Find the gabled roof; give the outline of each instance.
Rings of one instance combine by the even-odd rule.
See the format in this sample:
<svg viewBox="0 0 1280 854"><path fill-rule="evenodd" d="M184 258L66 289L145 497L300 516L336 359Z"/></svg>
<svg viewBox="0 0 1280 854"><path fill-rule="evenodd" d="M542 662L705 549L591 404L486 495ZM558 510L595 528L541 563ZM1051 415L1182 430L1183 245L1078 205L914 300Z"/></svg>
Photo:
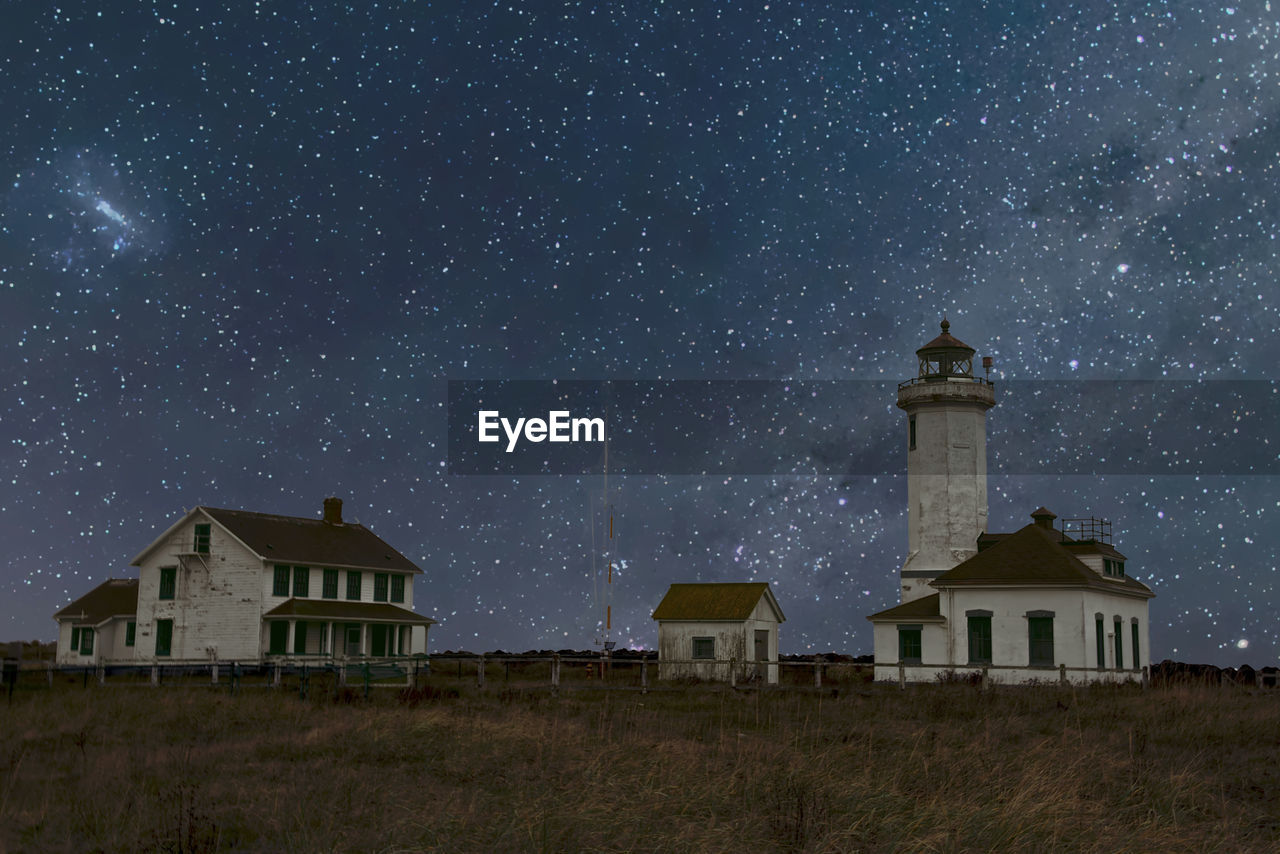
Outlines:
<svg viewBox="0 0 1280 854"><path fill-rule="evenodd" d="M732 621L748 619L763 596L777 616L778 623L786 620L767 582L748 583L683 583L671 584L666 594L651 616L656 620L699 621Z"/></svg>
<svg viewBox="0 0 1280 854"><path fill-rule="evenodd" d="M138 565L155 549L164 544L178 527L194 517L206 518L219 525L258 556L266 561L304 565L394 570L421 573L420 569L390 545L359 523L333 523L317 518L295 517L246 511L196 506L134 559L133 565Z"/></svg>
<svg viewBox="0 0 1280 854"><path fill-rule="evenodd" d="M68 620L97 626L113 617L135 616L137 611L138 579L108 579L97 587L58 611L52 616L56 620Z"/></svg>
<svg viewBox="0 0 1280 854"><path fill-rule="evenodd" d="M297 617L321 620L386 622L407 623L421 625L432 625L438 621L400 607L386 603L353 602L330 600L314 600L292 598L264 614L264 618Z"/></svg>
<svg viewBox="0 0 1280 854"><path fill-rule="evenodd" d="M934 621L943 622L944 618L940 615L940 594L934 594L910 601L871 615L867 619L873 621L898 621L907 620Z"/></svg>
<svg viewBox="0 0 1280 854"><path fill-rule="evenodd" d="M972 557L934 579L931 583L936 587L1034 585L1080 586L1149 598L1155 596L1150 589L1133 578L1126 577L1114 578L1101 576L1077 558L1069 545L1063 543L1061 532L1032 523L996 541Z"/></svg>

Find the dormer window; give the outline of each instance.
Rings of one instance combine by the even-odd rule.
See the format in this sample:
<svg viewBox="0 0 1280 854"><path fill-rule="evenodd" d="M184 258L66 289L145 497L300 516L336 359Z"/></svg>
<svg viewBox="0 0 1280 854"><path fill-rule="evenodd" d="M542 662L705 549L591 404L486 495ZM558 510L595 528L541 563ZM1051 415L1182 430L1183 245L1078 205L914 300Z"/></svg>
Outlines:
<svg viewBox="0 0 1280 854"><path fill-rule="evenodd" d="M1124 562L1107 558L1103 558L1103 563L1104 575L1111 577L1124 577Z"/></svg>

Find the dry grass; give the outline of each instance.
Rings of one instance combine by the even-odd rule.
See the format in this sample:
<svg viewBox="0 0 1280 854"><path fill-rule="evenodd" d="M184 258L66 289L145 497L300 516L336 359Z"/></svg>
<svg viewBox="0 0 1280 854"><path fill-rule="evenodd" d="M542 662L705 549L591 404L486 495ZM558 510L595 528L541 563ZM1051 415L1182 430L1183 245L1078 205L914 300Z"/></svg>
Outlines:
<svg viewBox="0 0 1280 854"><path fill-rule="evenodd" d="M829 692L735 692L705 686L646 694L581 690L553 697L543 689L493 688L407 703L393 690L377 690L370 701L315 690L306 702L290 691L135 687L24 689L0 713L0 851L271 850L344 851L961 851L1068 849L1090 851L1273 851L1280 847L1280 693L1186 688L1143 693L1135 689L1013 689L984 694L967 685L896 689L878 686Z"/></svg>

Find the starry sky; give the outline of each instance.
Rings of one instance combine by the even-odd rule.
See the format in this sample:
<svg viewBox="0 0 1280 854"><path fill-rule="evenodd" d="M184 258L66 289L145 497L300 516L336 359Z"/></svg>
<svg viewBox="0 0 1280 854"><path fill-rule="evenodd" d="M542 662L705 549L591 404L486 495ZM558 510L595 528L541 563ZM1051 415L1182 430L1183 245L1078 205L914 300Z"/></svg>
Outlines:
<svg viewBox="0 0 1280 854"><path fill-rule="evenodd" d="M1079 402L1082 381L1165 380L1248 383L1255 401L1273 401L1280 262L1280 9L1269 2L889 3L650 3L75 3L8 6L0 53L0 440L0 638L53 638L52 612L107 577L131 575L130 559L195 504L313 517L328 494L426 570L415 586L417 610L437 619L431 649L590 648L605 599L621 644L656 646L651 611L672 581L770 580L786 614L781 651L871 652L869 614L895 603L907 536L902 470L832 474L667 472L602 476L450 473L449 380L835 380L886 384L877 417L896 418L891 383L915 375L915 354L947 315L955 335L994 360L998 396L1024 382ZM1257 468L1204 455L1193 471L1087 471L1067 465L991 472L991 529L1016 530L1041 503L1063 516L1107 516L1130 573L1152 585L1152 660L1276 664L1280 494L1274 433L1250 436ZM1054 427L1010 392L987 417L991 443ZM603 591L606 503L614 507L616 583ZM1097 436L1138 428L1120 411L1090 415ZM1159 438L1185 454L1203 445L1190 423ZM1090 432L1063 439L1089 450Z"/></svg>

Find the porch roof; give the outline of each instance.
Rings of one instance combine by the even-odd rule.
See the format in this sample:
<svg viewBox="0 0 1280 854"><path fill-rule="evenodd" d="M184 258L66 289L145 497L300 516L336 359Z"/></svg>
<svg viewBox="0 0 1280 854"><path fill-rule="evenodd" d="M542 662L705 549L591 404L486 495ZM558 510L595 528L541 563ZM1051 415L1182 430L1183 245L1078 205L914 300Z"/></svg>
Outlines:
<svg viewBox="0 0 1280 854"><path fill-rule="evenodd" d="M337 622L378 622L423 625L432 625L438 621L392 604L291 598L264 614L264 619L293 618L321 621L331 620Z"/></svg>

